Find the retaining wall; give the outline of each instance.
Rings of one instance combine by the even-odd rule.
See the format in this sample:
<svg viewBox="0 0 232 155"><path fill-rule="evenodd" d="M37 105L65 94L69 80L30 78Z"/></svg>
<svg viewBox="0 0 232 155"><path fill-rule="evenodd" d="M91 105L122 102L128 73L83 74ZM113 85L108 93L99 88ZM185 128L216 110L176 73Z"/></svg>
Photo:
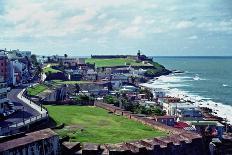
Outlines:
<svg viewBox="0 0 232 155"><path fill-rule="evenodd" d="M112 145L99 145L95 144L95 153L91 152L91 150L84 147L82 149L84 154L89 154L90 152L94 154L97 152L101 154L101 153L108 154L147 154L170 155L204 155L205 153L202 138L199 134L171 127L152 120L145 117L141 117L128 111L124 111L124 110L109 104L104 103L100 102L95 102L95 106L105 109L115 114L120 115L147 125L153 128L169 133L169 135L165 137L160 137L156 138L130 142L123 143ZM100 148L97 151L96 148Z"/></svg>

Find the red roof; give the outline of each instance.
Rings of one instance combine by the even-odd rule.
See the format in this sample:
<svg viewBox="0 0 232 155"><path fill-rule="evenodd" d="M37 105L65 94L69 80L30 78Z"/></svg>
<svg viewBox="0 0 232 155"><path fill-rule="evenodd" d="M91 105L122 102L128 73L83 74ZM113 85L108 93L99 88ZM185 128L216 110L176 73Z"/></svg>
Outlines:
<svg viewBox="0 0 232 155"><path fill-rule="evenodd" d="M178 122L173 126L176 128L182 128L182 129L186 127L188 127L190 126L186 123L182 122Z"/></svg>

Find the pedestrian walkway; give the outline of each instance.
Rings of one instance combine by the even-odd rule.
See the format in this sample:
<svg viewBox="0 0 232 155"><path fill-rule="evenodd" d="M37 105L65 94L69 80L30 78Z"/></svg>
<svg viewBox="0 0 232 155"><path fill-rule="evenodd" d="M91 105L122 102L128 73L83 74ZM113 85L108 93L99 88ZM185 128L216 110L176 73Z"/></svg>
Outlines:
<svg viewBox="0 0 232 155"><path fill-rule="evenodd" d="M48 112L43 108L43 107L36 104L30 100L24 97L23 94L25 90L24 88L17 96L18 98L29 106L37 111L41 114L44 114Z"/></svg>

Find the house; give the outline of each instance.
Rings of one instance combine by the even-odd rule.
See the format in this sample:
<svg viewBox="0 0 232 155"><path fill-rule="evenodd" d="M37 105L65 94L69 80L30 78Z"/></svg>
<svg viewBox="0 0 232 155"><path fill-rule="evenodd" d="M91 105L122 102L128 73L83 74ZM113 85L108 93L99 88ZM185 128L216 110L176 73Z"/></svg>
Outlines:
<svg viewBox="0 0 232 155"><path fill-rule="evenodd" d="M180 98L173 97L167 96L166 96L162 98L158 98L158 101L162 103L176 103L180 102Z"/></svg>
<svg viewBox="0 0 232 155"><path fill-rule="evenodd" d="M152 92L155 99L161 98L165 98L166 96L166 94L164 90L160 89L153 89L153 91Z"/></svg>
<svg viewBox="0 0 232 155"><path fill-rule="evenodd" d="M177 111L178 120L183 121L184 121L199 120L197 121L202 120L203 120L203 115L200 109L196 108L190 108L186 109L188 108L185 108L181 109L183 108L178 108Z"/></svg>
<svg viewBox="0 0 232 155"><path fill-rule="evenodd" d="M99 72L98 74L98 78L97 76L98 80L105 80L106 81L111 79L111 73L107 72Z"/></svg>
<svg viewBox="0 0 232 155"><path fill-rule="evenodd" d="M141 100L140 99L139 104L146 107L152 107L150 106L155 107L153 106L158 106L157 102L145 100L143 100L145 99Z"/></svg>
<svg viewBox="0 0 232 155"><path fill-rule="evenodd" d="M206 136L215 137L220 138L218 139L222 139L223 134L224 130L224 125L223 125L217 121L206 121L202 120L204 121L190 121L186 122L191 126L194 126L196 130L196 132L197 132Z"/></svg>
<svg viewBox="0 0 232 155"><path fill-rule="evenodd" d="M130 72L130 68L128 67L124 68L117 68L112 70L112 74L126 74Z"/></svg>
<svg viewBox="0 0 232 155"><path fill-rule="evenodd" d="M83 79L83 74L82 70L78 70L66 69L65 72L69 75L68 78L70 80L75 81L79 81Z"/></svg>
<svg viewBox="0 0 232 155"><path fill-rule="evenodd" d="M85 76L84 77L86 80L93 81L97 80L97 76L98 76L97 72L92 69L88 69L90 70L87 70L87 72Z"/></svg>
<svg viewBox="0 0 232 155"><path fill-rule="evenodd" d="M36 155L43 154L51 154L56 155L60 154L60 150L59 137L55 132L50 129L43 129L45 130L40 130L38 131L25 134L20 134L13 136L1 139L0 148L0 154L8 155L19 154L32 154Z"/></svg>
<svg viewBox="0 0 232 155"><path fill-rule="evenodd" d="M113 88L116 89L120 88L124 83L128 83L129 78L127 78L129 77L123 74L115 74L110 76L112 77L110 78L111 82Z"/></svg>
<svg viewBox="0 0 232 155"><path fill-rule="evenodd" d="M133 75L145 75L143 74L147 71L141 68L137 69L131 68L130 73Z"/></svg>
<svg viewBox="0 0 232 155"><path fill-rule="evenodd" d="M168 103L164 102L162 103L163 109L164 110L165 110L168 116L169 115L178 115L178 111L181 110L188 110L190 111L195 109L196 107L196 106L190 103L186 102L172 102Z"/></svg>
<svg viewBox="0 0 232 155"><path fill-rule="evenodd" d="M176 117L174 116L164 115L166 116L154 116L152 117L154 121L155 120L157 122L170 126L174 127L173 126L175 125Z"/></svg>
<svg viewBox="0 0 232 155"><path fill-rule="evenodd" d="M74 81L78 81L82 80L83 76L82 74L77 72L73 72L70 76L70 80Z"/></svg>

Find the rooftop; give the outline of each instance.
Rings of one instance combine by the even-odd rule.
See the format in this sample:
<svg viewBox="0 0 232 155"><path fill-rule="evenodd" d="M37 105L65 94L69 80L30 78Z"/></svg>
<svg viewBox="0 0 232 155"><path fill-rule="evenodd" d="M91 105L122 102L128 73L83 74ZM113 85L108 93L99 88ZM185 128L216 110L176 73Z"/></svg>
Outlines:
<svg viewBox="0 0 232 155"><path fill-rule="evenodd" d="M30 133L28 133L19 138L15 139L11 139L7 141L0 143L0 152L1 152L18 147L22 146L38 141L49 138L54 137L52 136L58 135L55 132L48 128L49 129L46 129Z"/></svg>

